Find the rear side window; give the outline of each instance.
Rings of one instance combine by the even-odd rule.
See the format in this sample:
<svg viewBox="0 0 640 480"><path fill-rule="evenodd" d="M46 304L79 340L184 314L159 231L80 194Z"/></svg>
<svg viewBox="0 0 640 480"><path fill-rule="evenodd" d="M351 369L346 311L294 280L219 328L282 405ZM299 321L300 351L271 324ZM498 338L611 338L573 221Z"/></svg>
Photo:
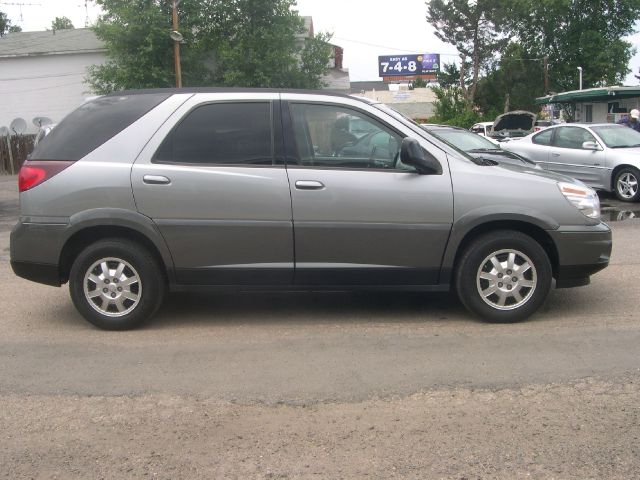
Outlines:
<svg viewBox="0 0 640 480"><path fill-rule="evenodd" d="M532 142L535 144L544 145L549 145L551 144L551 140L553 133L553 129L548 129L550 130L545 130L542 132L536 135L532 138Z"/></svg>
<svg viewBox="0 0 640 480"><path fill-rule="evenodd" d="M186 115L169 134L155 153L153 161L163 163L210 164L225 165L273 165L273 141L270 102L243 102L241 103L216 103L199 106Z"/></svg>
<svg viewBox="0 0 640 480"><path fill-rule="evenodd" d="M122 95L112 95L98 98L82 105L67 116L44 138L39 142L31 155L30 160L58 160L75 161L80 159L119 133L169 97L171 93L150 93L148 94Z"/></svg>

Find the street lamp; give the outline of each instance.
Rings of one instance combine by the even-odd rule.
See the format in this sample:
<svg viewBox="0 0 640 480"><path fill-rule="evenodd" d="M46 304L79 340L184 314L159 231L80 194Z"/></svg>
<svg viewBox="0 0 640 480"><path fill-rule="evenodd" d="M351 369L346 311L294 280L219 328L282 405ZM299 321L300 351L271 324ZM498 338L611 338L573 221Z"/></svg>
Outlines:
<svg viewBox="0 0 640 480"><path fill-rule="evenodd" d="M579 90L581 90L583 89L583 85L582 78L583 68L580 66L578 66L577 69L579 72Z"/></svg>
<svg viewBox="0 0 640 480"><path fill-rule="evenodd" d="M178 21L177 6L180 0L173 0L172 11L172 23L173 29L170 35L171 38L174 42L174 57L175 65L176 85L177 89L182 87L181 69L180 52L180 44L183 39L183 37L178 30Z"/></svg>

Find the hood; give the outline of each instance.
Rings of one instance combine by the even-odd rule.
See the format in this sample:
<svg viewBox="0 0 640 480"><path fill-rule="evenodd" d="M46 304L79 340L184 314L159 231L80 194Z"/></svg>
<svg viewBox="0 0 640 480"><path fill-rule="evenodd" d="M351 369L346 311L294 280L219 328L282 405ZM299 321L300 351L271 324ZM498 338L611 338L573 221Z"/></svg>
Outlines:
<svg viewBox="0 0 640 480"><path fill-rule="evenodd" d="M582 182L574 178L550 171L530 166L520 165L513 163L504 162L493 168L502 168L507 170L514 171L531 175L535 175L535 176L556 182L563 182L587 186Z"/></svg>
<svg viewBox="0 0 640 480"><path fill-rule="evenodd" d="M492 128L493 132L497 132L501 130L513 130L532 131L536 120L536 115L531 112L519 110L505 113L497 117L495 120Z"/></svg>

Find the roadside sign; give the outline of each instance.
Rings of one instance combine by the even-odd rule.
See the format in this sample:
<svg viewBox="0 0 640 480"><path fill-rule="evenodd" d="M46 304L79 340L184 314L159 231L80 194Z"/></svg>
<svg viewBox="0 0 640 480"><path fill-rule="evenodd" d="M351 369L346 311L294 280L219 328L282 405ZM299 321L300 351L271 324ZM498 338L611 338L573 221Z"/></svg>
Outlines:
<svg viewBox="0 0 640 480"><path fill-rule="evenodd" d="M433 74L439 72L440 68L440 54L415 54L411 55L404 55L382 56L378 56L379 77L390 76L396 76L401 75L405 76L429 74Z"/></svg>

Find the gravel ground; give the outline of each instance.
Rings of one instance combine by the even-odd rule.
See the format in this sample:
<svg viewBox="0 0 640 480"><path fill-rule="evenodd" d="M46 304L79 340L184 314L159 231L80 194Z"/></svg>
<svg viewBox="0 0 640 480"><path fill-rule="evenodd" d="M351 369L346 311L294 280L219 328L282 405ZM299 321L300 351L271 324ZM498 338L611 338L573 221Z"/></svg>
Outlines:
<svg viewBox="0 0 640 480"><path fill-rule="evenodd" d="M273 479L314 478L453 478L458 479L513 478L639 478L640 377L635 375L610 381L590 379L570 384L534 386L519 389L489 390L454 389L430 391L403 398L343 404L329 403L304 406L279 405L273 406L222 403L206 398L161 395L130 397L24 396L6 395L0 397L3 406L0 424L3 439L0 454L3 478L155 478L162 479L195 478L250 478Z"/></svg>

